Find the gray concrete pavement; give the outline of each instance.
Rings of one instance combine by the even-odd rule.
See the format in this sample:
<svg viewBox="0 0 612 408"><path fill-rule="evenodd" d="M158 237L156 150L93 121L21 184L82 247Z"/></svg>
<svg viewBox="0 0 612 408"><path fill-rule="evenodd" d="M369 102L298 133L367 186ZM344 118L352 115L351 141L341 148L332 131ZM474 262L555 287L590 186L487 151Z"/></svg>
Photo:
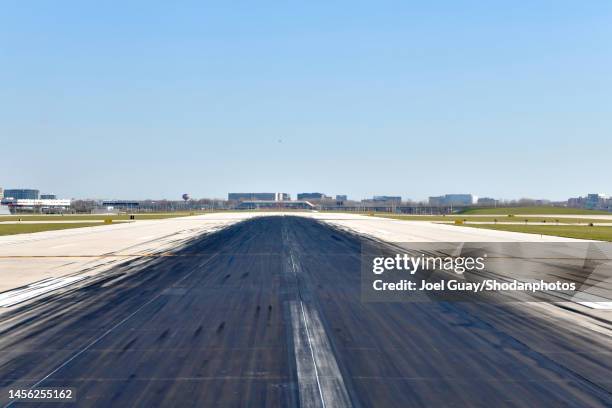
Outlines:
<svg viewBox="0 0 612 408"><path fill-rule="evenodd" d="M360 299L360 237L346 231L347 218L320 223L304 217L267 217L233 224L212 234L195 235L172 249L174 256L126 259L88 280L55 292L52 298L39 298L12 308L0 317L0 401L6 402L6 391L12 387L75 387L79 406L273 406L356 406L360 407L421 406L607 406L612 404L611 322L604 315L593 317L552 305L528 304L487 305L463 303L363 303ZM444 225L419 231L418 239ZM385 233L403 234L386 223Z"/></svg>
<svg viewBox="0 0 612 408"><path fill-rule="evenodd" d="M93 276L123 261L140 257L159 255L196 236L214 231L254 215L248 214L223 214L218 216L197 216L114 224L110 225L5 236L0 236L0 293L45 279L83 274Z"/></svg>
<svg viewBox="0 0 612 408"><path fill-rule="evenodd" d="M385 241L400 242L571 242L576 240L568 238L501 231L471 228L426 221L412 221L347 214L336 214L315 213L307 215L340 228L350 231L371 236Z"/></svg>
<svg viewBox="0 0 612 408"><path fill-rule="evenodd" d="M5 236L0 237L0 293L4 292L45 279L79 275L92 276L105 270L122 261L143 256L154 256L169 251L174 247L200 234L209 233L242 220L260 216L284 214L269 212L244 212L240 213L225 213L118 224L113 225ZM366 234L383 240L403 242L414 241L539 241L548 242L568 239L498 231L482 230L435 224L428 222L413 222L348 214L297 212L291 214L322 220L336 226L355 232Z"/></svg>

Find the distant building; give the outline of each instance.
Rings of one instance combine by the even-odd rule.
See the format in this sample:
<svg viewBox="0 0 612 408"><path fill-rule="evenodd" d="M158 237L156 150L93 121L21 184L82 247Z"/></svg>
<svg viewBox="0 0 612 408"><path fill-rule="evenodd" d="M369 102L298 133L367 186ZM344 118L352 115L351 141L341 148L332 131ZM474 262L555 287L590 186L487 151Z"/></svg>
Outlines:
<svg viewBox="0 0 612 408"><path fill-rule="evenodd" d="M401 196L374 196L372 199L373 202L387 203L400 204L402 199Z"/></svg>
<svg viewBox="0 0 612 408"><path fill-rule="evenodd" d="M389 211L401 205L401 196L375 196L370 199L365 199L361 200L361 208L368 209L374 211Z"/></svg>
<svg viewBox="0 0 612 408"><path fill-rule="evenodd" d="M39 199L39 190L33 189L5 189L4 192L3 198L11 198L17 200L22 199L35 200Z"/></svg>
<svg viewBox="0 0 612 408"><path fill-rule="evenodd" d="M246 210L259 209L314 209L314 205L307 201L297 200L298 201L282 200L252 200L248 201L242 201L235 209L242 209Z"/></svg>
<svg viewBox="0 0 612 408"><path fill-rule="evenodd" d="M332 198L322 193L315 192L313 193L300 193L297 195L297 199L300 200L323 200Z"/></svg>
<svg viewBox="0 0 612 408"><path fill-rule="evenodd" d="M448 205L474 205L477 201L477 197L471 194L446 194L445 198Z"/></svg>
<svg viewBox="0 0 612 408"><path fill-rule="evenodd" d="M286 193L228 193L228 201L286 201L290 200L290 195Z"/></svg>
<svg viewBox="0 0 612 408"><path fill-rule="evenodd" d="M483 198L478 198L477 203L478 205L485 206L496 206L498 202L496 199L487 197L481 197Z"/></svg>
<svg viewBox="0 0 612 408"><path fill-rule="evenodd" d="M42 210L49 209L65 209L71 206L71 200L67 199L23 199L5 198L0 202L6 205L12 209Z"/></svg>
<svg viewBox="0 0 612 408"><path fill-rule="evenodd" d="M348 196L346 195L336 195L336 201L346 201L348 200Z"/></svg>
<svg viewBox="0 0 612 408"><path fill-rule="evenodd" d="M592 193L587 195L585 203L585 208L590 209L601 209L605 207L608 199L608 196L603 194L596 193Z"/></svg>
<svg viewBox="0 0 612 408"><path fill-rule="evenodd" d="M429 197L429 206L467 206L472 205L476 203L478 199L477 197L471 194L447 194L443 196L437 196Z"/></svg>
<svg viewBox="0 0 612 408"><path fill-rule="evenodd" d="M67 199L58 199L54 194L46 194L40 195L39 190L35 189L5 189L0 199L0 203L6 206L12 211L22 211L20 210L39 212L62 212L71 206L71 200Z"/></svg>
<svg viewBox="0 0 612 408"><path fill-rule="evenodd" d="M428 198L428 202L430 206L434 207L438 207L445 206L445 197L443 196L431 196Z"/></svg>
<svg viewBox="0 0 612 408"><path fill-rule="evenodd" d="M584 205L584 201L585 201L583 197L572 197L574 198L569 198L567 201L567 206L573 208L582 208Z"/></svg>
<svg viewBox="0 0 612 408"><path fill-rule="evenodd" d="M598 193L591 193L584 197L583 196L567 199L567 207L588 209L605 210L612 211L612 198L604 194Z"/></svg>
<svg viewBox="0 0 612 408"><path fill-rule="evenodd" d="M0 215L6 215L10 214L10 212L8 206L2 205L3 193L4 189L0 187Z"/></svg>
<svg viewBox="0 0 612 408"><path fill-rule="evenodd" d="M107 210L111 210L118 209L125 210L134 209L138 208L140 203L137 201L115 200L107 200L109 201L104 201L102 202L102 206L106 207Z"/></svg>

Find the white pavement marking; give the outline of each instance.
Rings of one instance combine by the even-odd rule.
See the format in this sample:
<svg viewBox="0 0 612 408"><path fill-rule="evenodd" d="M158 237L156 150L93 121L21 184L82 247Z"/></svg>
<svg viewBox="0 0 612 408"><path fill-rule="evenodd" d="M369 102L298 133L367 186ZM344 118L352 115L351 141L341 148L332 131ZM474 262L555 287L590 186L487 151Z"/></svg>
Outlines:
<svg viewBox="0 0 612 408"><path fill-rule="evenodd" d="M303 312L303 305L301 301L299 303L299 309L296 301L290 301L290 309L293 331L294 345L298 377L300 404L301 407L325 407L324 397L323 397L315 359L306 323L306 318ZM315 381L312 381L313 377Z"/></svg>
<svg viewBox="0 0 612 408"><path fill-rule="evenodd" d="M577 303L590 308L592 309L605 310L612 310L612 301L609 301L605 302L575 302Z"/></svg>
<svg viewBox="0 0 612 408"><path fill-rule="evenodd" d="M332 350L331 345L317 311L302 300L290 301L290 306L299 389L300 407L320 407L325 408L348 407L352 406L338 365ZM296 276L300 268L290 252L291 267L293 272Z"/></svg>
<svg viewBox="0 0 612 408"><path fill-rule="evenodd" d="M71 276L73 277L55 278L46 279L29 285L24 288L12 290L4 293L0 293L0 307L9 307L23 302L30 299L43 295L85 279L87 276Z"/></svg>

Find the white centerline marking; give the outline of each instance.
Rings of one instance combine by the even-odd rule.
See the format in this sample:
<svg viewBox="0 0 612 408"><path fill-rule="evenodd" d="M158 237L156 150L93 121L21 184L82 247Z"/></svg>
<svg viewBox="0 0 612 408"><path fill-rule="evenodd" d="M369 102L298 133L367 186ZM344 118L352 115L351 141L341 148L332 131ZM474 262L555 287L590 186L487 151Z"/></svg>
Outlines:
<svg viewBox="0 0 612 408"><path fill-rule="evenodd" d="M298 311L297 301L290 301L290 308L294 340L294 344L298 379L300 403L300 407L321 407L325 408L325 402L320 381L314 352L307 328L307 324L302 302L299 302L300 311ZM315 381L312 381L313 377Z"/></svg>
<svg viewBox="0 0 612 408"><path fill-rule="evenodd" d="M313 363L314 364L315 376L321 399L324 408L325 408L325 403L322 392L321 384L319 379L318 370L315 357L310 334L308 326L308 320L305 313L303 303L304 302L300 301L300 305L306 333Z"/></svg>
<svg viewBox="0 0 612 408"><path fill-rule="evenodd" d="M294 343L299 387L300 407L351 407L352 405L327 335L316 309L302 300L298 293L298 300L289 301L294 338ZM300 268L291 252L289 258L291 269L296 276Z"/></svg>

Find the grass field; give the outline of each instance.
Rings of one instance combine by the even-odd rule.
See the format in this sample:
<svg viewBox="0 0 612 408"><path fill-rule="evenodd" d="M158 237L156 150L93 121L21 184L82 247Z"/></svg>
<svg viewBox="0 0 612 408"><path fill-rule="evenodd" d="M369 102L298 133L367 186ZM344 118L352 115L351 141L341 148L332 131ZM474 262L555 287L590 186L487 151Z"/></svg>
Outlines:
<svg viewBox="0 0 612 408"><path fill-rule="evenodd" d="M554 218L554 216L548 217L539 217L517 216L510 217L502 215L500 216L486 216L470 217L469 215L463 216L418 216L408 215L386 214L377 213L373 215L377 217L415 221L453 222L457 220L463 221L467 220L466 223L498 222L499 223L509 222L516 223L518 222L523 223L527 222L533 224L537 223L562 224L591 223L612 223L612 219L600 219L578 218Z"/></svg>
<svg viewBox="0 0 612 408"><path fill-rule="evenodd" d="M118 220L129 220L130 216L126 214L116 215L83 214L71 215L73 214L63 215L23 215L0 216L0 221L16 221L20 218L24 221L59 221L63 220L78 221L88 221L97 220L99 221L107 219ZM134 214L135 220L144 220L161 219L181 217L200 214L202 213L190 212L176 212L172 213L138 213Z"/></svg>
<svg viewBox="0 0 612 408"><path fill-rule="evenodd" d="M463 215L498 215L500 214L505 215L509 214L522 215L536 214L549 215L557 214L584 215L612 215L612 212L571 208L547 206L535 206L531 207L510 207L488 208L480 208L468 209L460 213Z"/></svg>
<svg viewBox="0 0 612 408"><path fill-rule="evenodd" d="M37 224L0 224L0 236L5 235L32 233L47 231L68 229L95 226L101 226L106 224L98 223L58 223L50 224L41 223Z"/></svg>
<svg viewBox="0 0 612 408"><path fill-rule="evenodd" d="M475 228L492 229L496 230L527 233L532 234L557 236L562 237L606 241L612 241L612 227L602 226L556 226L552 225L548 226L537 225L507 225L475 224L469 224L465 226Z"/></svg>

